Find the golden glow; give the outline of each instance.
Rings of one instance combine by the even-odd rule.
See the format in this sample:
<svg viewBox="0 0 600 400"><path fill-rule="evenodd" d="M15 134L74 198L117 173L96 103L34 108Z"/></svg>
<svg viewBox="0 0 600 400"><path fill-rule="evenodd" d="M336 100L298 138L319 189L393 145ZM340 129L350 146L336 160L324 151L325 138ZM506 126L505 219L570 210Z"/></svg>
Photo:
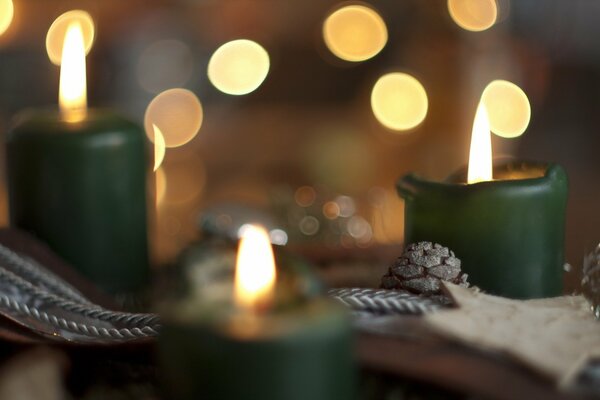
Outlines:
<svg viewBox="0 0 600 400"><path fill-rule="evenodd" d="M0 35L2 35L10 26L14 16L14 6L12 0L0 0Z"/></svg>
<svg viewBox="0 0 600 400"><path fill-rule="evenodd" d="M156 125L152 124L154 133L154 171L157 171L161 164L164 158L166 150L165 142L164 137L160 129Z"/></svg>
<svg viewBox="0 0 600 400"><path fill-rule="evenodd" d="M361 5L350 5L339 9L330 14L325 21L323 27L323 36L326 45L333 54L339 58L348 61L357 62L366 60L371 58L378 54L386 44L388 37L387 27L381 16L374 10L368 7Z"/></svg>
<svg viewBox="0 0 600 400"><path fill-rule="evenodd" d="M157 94L166 89L185 86L189 82L194 70L194 56L189 46L184 42L177 40L159 40L149 45L141 54L137 63L136 74L137 81L144 90L150 93Z"/></svg>
<svg viewBox="0 0 600 400"><path fill-rule="evenodd" d="M412 76L405 73L396 72L387 74L379 78L373 88L371 95L371 106L374 114L378 121L385 126L390 129L401 131L412 129L421 123L424 119L427 113L428 107L428 100L426 92L424 88L418 80Z"/></svg>
<svg viewBox="0 0 600 400"><path fill-rule="evenodd" d="M480 103L477 109L474 121L471 139L469 162L468 169L468 184L485 181L489 181L493 179L492 164L492 151L490 127L486 108L483 103Z"/></svg>
<svg viewBox="0 0 600 400"><path fill-rule="evenodd" d="M448 0L448 9L451 17L457 25L466 30L473 31L483 31L493 26L496 21L498 13L498 8L495 0Z"/></svg>
<svg viewBox="0 0 600 400"><path fill-rule="evenodd" d="M75 22L79 23L83 36L83 41L85 50L85 54L88 54L93 44L95 36L95 29L93 20L90 14L82 10L72 10L61 15L53 22L48 31L46 37L46 47L47 53L51 62L56 65L60 65L62 59L63 45L68 27Z"/></svg>
<svg viewBox="0 0 600 400"><path fill-rule="evenodd" d="M87 111L86 67L85 54L83 36L79 22L72 22L68 28L64 39L63 54L63 61L60 72L59 99L59 105L62 117L69 122L78 122L85 118Z"/></svg>
<svg viewBox="0 0 600 400"><path fill-rule="evenodd" d="M156 207L160 206L163 202L167 189L167 180L165 172L163 168L159 167L155 172L155 180L156 202Z"/></svg>
<svg viewBox="0 0 600 400"><path fill-rule="evenodd" d="M276 274L274 257L270 242L269 234L264 228L257 226L249 225L243 229L238 251L235 278L234 300L237 305L242 308L255 311L267 306L273 301L275 286Z"/></svg>
<svg viewBox="0 0 600 400"><path fill-rule="evenodd" d="M203 119L203 111L201 103L194 93L185 89L176 88L165 91L156 96L150 103L147 108L144 119L145 130L148 137L155 144L155 138L153 125L159 126L164 140L165 146L169 148L178 147L187 143L195 137L201 127Z"/></svg>
<svg viewBox="0 0 600 400"><path fill-rule="evenodd" d="M189 205L196 201L197 204L198 199L202 194L205 187L207 178L206 169L202 160L197 156L195 151L182 148L176 150L172 150L166 157L160 169L164 169L168 182L164 199L164 204L173 205L181 208L185 205Z"/></svg>
<svg viewBox="0 0 600 400"><path fill-rule="evenodd" d="M378 243L389 244L393 244L402 243L404 239L404 201L393 191L380 188L372 188L369 192L372 204L370 223L372 227L373 235L373 240Z"/></svg>
<svg viewBox="0 0 600 400"><path fill-rule="evenodd" d="M227 94L236 95L243 95L251 92L257 89L265 79L269 71L270 65L269 55L265 49L257 43L250 40L241 39L228 42L219 47L210 58L208 66L208 77L212 84L219 90Z"/></svg>
<svg viewBox="0 0 600 400"><path fill-rule="evenodd" d="M483 93L482 97L482 101L485 105L489 118L491 131L497 135L506 138L514 138L523 134L529 124L531 116L531 108L527 96L522 89L513 83L503 80L495 80L488 84Z"/></svg>

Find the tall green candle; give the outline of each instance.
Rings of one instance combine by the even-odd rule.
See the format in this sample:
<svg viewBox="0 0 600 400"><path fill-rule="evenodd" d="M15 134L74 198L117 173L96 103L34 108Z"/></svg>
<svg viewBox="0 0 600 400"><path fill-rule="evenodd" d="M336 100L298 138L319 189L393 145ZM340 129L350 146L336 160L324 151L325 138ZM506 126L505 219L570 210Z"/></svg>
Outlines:
<svg viewBox="0 0 600 400"><path fill-rule="evenodd" d="M564 240L565 212L567 197L567 176L560 166L543 163L519 162L508 162L496 165L493 171L494 180L467 184L464 171L453 176L446 182L435 182L423 179L413 174L403 177L397 184L398 191L405 201L405 242L434 241L451 248L462 261L462 268L468 275L471 283L490 293L515 298L534 298L554 296L561 293L564 256Z"/></svg>
<svg viewBox="0 0 600 400"><path fill-rule="evenodd" d="M7 137L7 164L10 221L12 225L31 232L44 241L67 261L104 289L115 292L135 290L146 281L148 270L146 196L146 161L145 135L137 125L112 112L87 109L85 90L85 58L82 39L77 37L77 25L67 30L61 71L60 100L60 111L33 111L20 115ZM68 49L69 40L74 41L74 48L79 48L79 54Z"/></svg>
<svg viewBox="0 0 600 400"><path fill-rule="evenodd" d="M146 208L146 154L144 134L138 126L111 112L91 111L86 119L76 124L65 122L57 113L37 111L21 115L10 132L7 141L8 184L10 219L12 225L29 231L49 244L51 248L103 289L114 292L134 290L140 287L147 278L148 262Z"/></svg>

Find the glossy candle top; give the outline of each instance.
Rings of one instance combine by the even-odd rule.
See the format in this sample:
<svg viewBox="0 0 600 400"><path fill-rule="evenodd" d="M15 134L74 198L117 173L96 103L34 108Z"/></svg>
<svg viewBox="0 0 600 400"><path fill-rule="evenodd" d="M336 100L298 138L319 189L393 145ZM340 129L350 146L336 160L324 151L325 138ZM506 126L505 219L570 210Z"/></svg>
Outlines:
<svg viewBox="0 0 600 400"><path fill-rule="evenodd" d="M90 109L85 119L75 123L65 121L57 109L46 109L42 110L27 110L17 115L14 121L13 128L8 135L8 141L25 139L33 137L46 136L98 135L106 135L107 133L114 132L122 136L130 133L144 141L144 135L140 135L140 128L135 123L112 111L101 109Z"/></svg>
<svg viewBox="0 0 600 400"><path fill-rule="evenodd" d="M467 167L463 168L452 174L443 182L429 180L412 173L405 176L398 181L397 188L402 196L410 196L423 191L443 191L447 193L455 192L459 193L498 188L494 190L518 190L554 184L555 181L567 182L567 177L563 168L558 165L542 162L511 160L513 161L499 161L495 163L493 171L495 180L467 184Z"/></svg>
<svg viewBox="0 0 600 400"><path fill-rule="evenodd" d="M499 181L523 180L541 178L549 174L551 169L548 163L524 161L500 161L493 167L494 177L490 182ZM463 168L448 177L444 182L451 183L458 183L463 184L467 183L467 169Z"/></svg>

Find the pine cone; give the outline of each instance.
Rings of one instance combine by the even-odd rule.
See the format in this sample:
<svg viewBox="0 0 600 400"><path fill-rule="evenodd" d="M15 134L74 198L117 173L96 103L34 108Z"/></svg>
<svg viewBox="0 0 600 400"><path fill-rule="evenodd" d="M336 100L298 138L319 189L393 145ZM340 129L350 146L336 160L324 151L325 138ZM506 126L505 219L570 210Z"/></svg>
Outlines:
<svg viewBox="0 0 600 400"><path fill-rule="evenodd" d="M429 242L420 242L409 245L402 254L388 270L387 274L383 276L381 286L385 289L403 289L413 293L431 296L441 294L441 281L445 281L466 287L470 286L467 281L468 275L462 272L460 259L456 258L454 252L443 246Z"/></svg>
<svg viewBox="0 0 600 400"><path fill-rule="evenodd" d="M600 319L600 243L595 249L584 257L583 268L583 277L581 283L583 294L590 303L592 307L594 314L597 319Z"/></svg>

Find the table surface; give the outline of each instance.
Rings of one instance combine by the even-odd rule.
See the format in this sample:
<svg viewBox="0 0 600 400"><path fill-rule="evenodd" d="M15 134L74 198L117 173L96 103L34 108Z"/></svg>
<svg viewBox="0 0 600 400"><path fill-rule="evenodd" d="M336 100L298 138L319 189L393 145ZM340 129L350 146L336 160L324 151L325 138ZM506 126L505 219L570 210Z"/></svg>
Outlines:
<svg viewBox="0 0 600 400"><path fill-rule="evenodd" d="M532 399L576 399L580 397L558 391L547 379L501 355L481 352L450 341L424 335L387 336L370 333L358 333L357 354L361 368L360 399L378 399L393 394L399 399L442 398L469 398L473 396L498 400L523 398ZM56 362L64 387L73 398L155 399L168 398L160 389L160 372L154 361L154 344L107 346L69 346L53 344L4 318L0 318L0 396L6 383L4 376L26 376L32 369L15 362L36 351L41 346L50 346L53 351L50 364ZM35 259L79 289L94 302L108 308L116 308L116 302L78 274L45 246L26 234L13 230L0 230L0 243ZM404 317L418 328L418 317ZM10 374L23 368L23 374Z"/></svg>

